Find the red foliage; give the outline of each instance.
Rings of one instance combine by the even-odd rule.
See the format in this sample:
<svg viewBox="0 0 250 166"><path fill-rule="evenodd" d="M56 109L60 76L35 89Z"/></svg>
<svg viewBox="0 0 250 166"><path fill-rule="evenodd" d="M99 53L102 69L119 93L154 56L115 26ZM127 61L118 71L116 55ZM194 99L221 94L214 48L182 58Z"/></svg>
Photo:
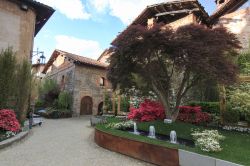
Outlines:
<svg viewBox="0 0 250 166"><path fill-rule="evenodd" d="M130 108L130 113L128 115L128 119L131 119L136 120L142 122L155 121L153 120L164 119L165 117L165 113L164 108L160 103L155 101L146 100L142 103L141 103L139 108Z"/></svg>
<svg viewBox="0 0 250 166"><path fill-rule="evenodd" d="M20 125L13 110L9 110L5 109L4 110L0 110L0 130L10 131L17 132L20 130Z"/></svg>
<svg viewBox="0 0 250 166"><path fill-rule="evenodd" d="M209 122L211 119L210 115L208 113L204 112L201 111L201 107L197 106L199 107L185 106L180 106L179 109L180 109L179 114L177 119L180 121L186 122L188 123L197 124Z"/></svg>

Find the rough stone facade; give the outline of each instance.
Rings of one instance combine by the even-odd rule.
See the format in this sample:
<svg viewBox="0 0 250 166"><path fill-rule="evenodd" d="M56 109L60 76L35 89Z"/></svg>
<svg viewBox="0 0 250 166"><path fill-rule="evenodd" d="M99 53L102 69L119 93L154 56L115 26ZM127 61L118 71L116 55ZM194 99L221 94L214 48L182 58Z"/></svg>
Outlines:
<svg viewBox="0 0 250 166"><path fill-rule="evenodd" d="M168 24L167 25L167 26L171 26L173 29L177 29L179 27L191 24L196 24L197 22L197 18L194 14L190 14L182 18Z"/></svg>
<svg viewBox="0 0 250 166"><path fill-rule="evenodd" d="M228 14L225 15L220 18L217 25L215 26L223 26L227 28L229 30L237 35L242 44L243 49L245 50L249 48L250 34L250 8L245 8L247 9L242 9L232 13Z"/></svg>
<svg viewBox="0 0 250 166"><path fill-rule="evenodd" d="M73 109L75 114L76 112L76 116L80 114L81 102L82 99L87 96L91 97L93 102L93 113L95 116L98 112L98 107L101 102L103 102L105 88L109 87L110 86L108 82L106 80L104 84L106 86L100 86L100 81L99 83L100 78L105 78L105 81L106 79L106 70L91 67L82 65L76 65L75 69L74 86L74 98Z"/></svg>

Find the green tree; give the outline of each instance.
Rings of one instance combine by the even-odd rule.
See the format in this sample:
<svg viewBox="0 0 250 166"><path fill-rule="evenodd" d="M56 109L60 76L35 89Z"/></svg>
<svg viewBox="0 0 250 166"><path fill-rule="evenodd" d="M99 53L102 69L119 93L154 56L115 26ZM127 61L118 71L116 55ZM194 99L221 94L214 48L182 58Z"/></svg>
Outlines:
<svg viewBox="0 0 250 166"><path fill-rule="evenodd" d="M250 49L246 52L244 52L239 55L238 59L238 63L240 70L241 74L246 75L250 75Z"/></svg>

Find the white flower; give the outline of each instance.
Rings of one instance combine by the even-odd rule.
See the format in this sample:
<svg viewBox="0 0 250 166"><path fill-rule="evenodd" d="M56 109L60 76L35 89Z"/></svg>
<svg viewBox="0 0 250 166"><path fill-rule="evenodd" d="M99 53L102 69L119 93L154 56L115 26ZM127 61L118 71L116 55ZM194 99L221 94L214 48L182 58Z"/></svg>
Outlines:
<svg viewBox="0 0 250 166"><path fill-rule="evenodd" d="M211 152L217 152L222 150L222 148L220 146L219 141L225 139L225 137L219 134L220 133L216 130L205 130L201 132L197 130L198 131L194 131L191 135L194 137L196 144L196 145L200 147L202 151Z"/></svg>

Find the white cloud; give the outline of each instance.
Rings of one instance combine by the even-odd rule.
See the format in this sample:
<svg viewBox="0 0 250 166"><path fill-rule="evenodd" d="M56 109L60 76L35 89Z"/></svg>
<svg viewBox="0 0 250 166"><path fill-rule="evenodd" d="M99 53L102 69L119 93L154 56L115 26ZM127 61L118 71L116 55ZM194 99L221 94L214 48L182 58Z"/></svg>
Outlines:
<svg viewBox="0 0 250 166"><path fill-rule="evenodd" d="M57 10L61 13L63 14L70 19L89 19L91 15L85 10L85 7L81 0L37 0L40 2L55 8Z"/></svg>
<svg viewBox="0 0 250 166"><path fill-rule="evenodd" d="M97 41L81 39L70 36L63 35L59 35L55 37L56 41L56 48L61 50L65 51L86 57L93 58L91 59L96 59L101 55L102 51L102 50L99 43Z"/></svg>
<svg viewBox="0 0 250 166"><path fill-rule="evenodd" d="M99 12L105 12L120 19L126 25L132 22L148 5L150 5L162 2L166 2L166 0L89 0L89 3Z"/></svg>

